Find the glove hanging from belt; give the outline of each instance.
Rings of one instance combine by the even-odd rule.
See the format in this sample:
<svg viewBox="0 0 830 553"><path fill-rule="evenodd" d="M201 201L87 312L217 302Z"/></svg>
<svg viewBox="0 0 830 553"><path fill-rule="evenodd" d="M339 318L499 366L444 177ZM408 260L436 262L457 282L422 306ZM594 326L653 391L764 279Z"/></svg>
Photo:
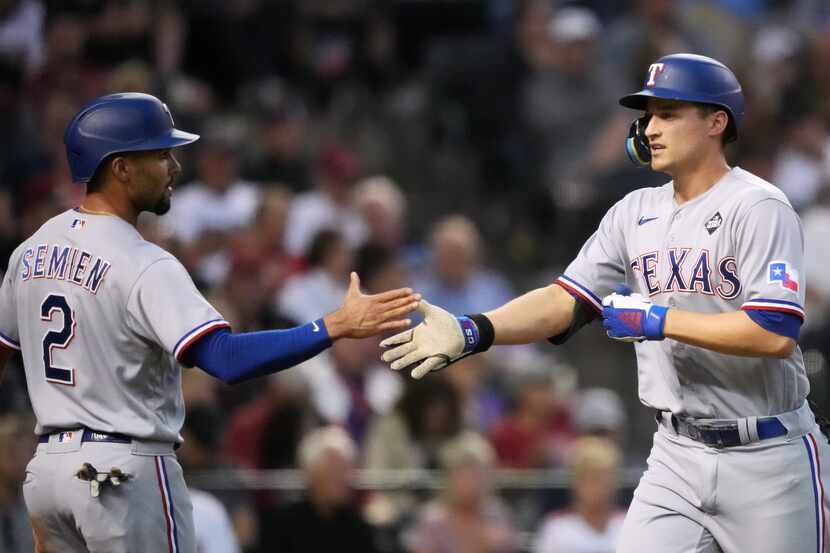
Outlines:
<svg viewBox="0 0 830 553"><path fill-rule="evenodd" d="M115 487L120 486L122 482L127 481L131 476L125 473L121 469L112 467L109 472L99 472L94 466L89 463L84 463L80 469L76 472L76 477L83 481L90 481L90 495L93 497L99 497L102 487L109 485Z"/></svg>

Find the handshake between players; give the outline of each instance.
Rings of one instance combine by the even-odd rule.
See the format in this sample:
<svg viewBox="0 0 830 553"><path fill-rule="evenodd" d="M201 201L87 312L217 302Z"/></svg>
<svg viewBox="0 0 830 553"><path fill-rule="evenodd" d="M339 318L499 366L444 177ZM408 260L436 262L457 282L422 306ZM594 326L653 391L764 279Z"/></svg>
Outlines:
<svg viewBox="0 0 830 553"><path fill-rule="evenodd" d="M421 299L418 309L424 317L421 323L382 341L380 345L386 349L381 358L394 370L410 368L412 377L418 379L433 371L442 369L464 357L488 349L495 339L492 321L485 315L456 316L439 307L430 304ZM620 284L615 292L605 297L602 302L603 325L609 337L622 341L635 342L664 339L663 330L668 308L654 304L648 299ZM559 294L559 299L567 297Z"/></svg>

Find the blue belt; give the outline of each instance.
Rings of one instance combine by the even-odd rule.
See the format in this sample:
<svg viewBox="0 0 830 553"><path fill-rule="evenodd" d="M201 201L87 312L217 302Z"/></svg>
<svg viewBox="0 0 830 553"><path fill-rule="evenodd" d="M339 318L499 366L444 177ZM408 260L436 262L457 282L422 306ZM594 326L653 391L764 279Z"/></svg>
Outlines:
<svg viewBox="0 0 830 553"><path fill-rule="evenodd" d="M57 431L50 434L44 434L39 436L39 444L48 443L51 435L57 435L58 442L68 441L72 439L72 434L83 431L81 442L116 443L129 444L133 440L128 436L116 433L108 433L100 432L88 429L79 430L73 430Z"/></svg>
<svg viewBox="0 0 830 553"><path fill-rule="evenodd" d="M716 448L730 447L752 443L752 441L742 441L738 421L716 421L710 422L683 420L671 414L671 422L676 432L697 441ZM788 430L777 417L765 417L756 419L756 424L758 441L787 435ZM661 423L665 424L665 420L662 415L663 412L658 410L656 418Z"/></svg>

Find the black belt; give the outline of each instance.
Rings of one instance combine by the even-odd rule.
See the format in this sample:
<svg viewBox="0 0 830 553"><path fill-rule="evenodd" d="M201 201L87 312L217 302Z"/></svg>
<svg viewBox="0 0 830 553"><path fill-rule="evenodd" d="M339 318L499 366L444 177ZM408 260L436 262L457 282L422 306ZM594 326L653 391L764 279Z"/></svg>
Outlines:
<svg viewBox="0 0 830 553"><path fill-rule="evenodd" d="M671 422L675 432L715 448L731 447L751 443L762 440L786 435L789 431L777 417L760 417L755 420L755 430L744 433L752 435L750 439L742 439L739 426L745 422L736 420L713 421L709 422L681 419L671 414ZM665 424L666 420L663 415L664 411L657 410L656 417L658 423Z"/></svg>
<svg viewBox="0 0 830 553"><path fill-rule="evenodd" d="M70 430L58 431L48 434L43 434L39 436L39 444L48 443L50 436L54 435L58 436L57 440L60 442L69 441L73 438L74 433L83 432L81 442L116 443L128 444L132 442L132 438L122 434L100 432L88 429L78 429L76 430Z"/></svg>

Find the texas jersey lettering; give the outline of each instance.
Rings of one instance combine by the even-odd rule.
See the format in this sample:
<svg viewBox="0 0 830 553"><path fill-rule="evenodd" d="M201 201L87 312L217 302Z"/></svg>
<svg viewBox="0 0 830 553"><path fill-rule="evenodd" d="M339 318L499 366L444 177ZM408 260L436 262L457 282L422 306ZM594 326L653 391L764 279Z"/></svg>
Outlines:
<svg viewBox="0 0 830 553"><path fill-rule="evenodd" d="M803 262L803 245L798 217L781 190L740 168L734 168L707 192L679 206L675 202L673 184L634 191L612 207L558 282L601 311L601 299L623 281L657 304L694 312L715 313L756 309L789 313L803 319L804 287L797 269ZM640 398L648 406L698 418L728 418L785 412L798 408L809 386L799 349L786 359L755 358L726 355L671 340L637 343Z"/></svg>

